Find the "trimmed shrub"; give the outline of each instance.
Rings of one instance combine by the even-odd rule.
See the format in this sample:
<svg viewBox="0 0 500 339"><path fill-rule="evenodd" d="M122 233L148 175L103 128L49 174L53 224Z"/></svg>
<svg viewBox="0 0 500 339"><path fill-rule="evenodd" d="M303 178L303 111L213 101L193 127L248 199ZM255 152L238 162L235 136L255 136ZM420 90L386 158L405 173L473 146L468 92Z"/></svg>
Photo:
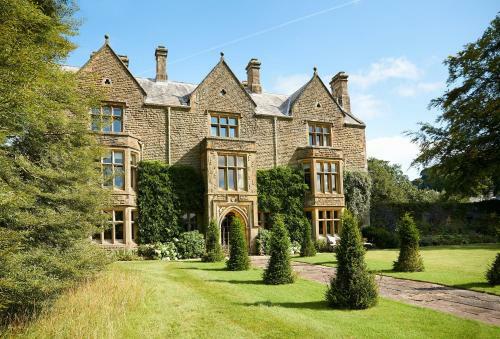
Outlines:
<svg viewBox="0 0 500 339"><path fill-rule="evenodd" d="M311 238L312 228L311 230L311 225L308 221L308 223L304 225L303 230L302 245L301 243L300 256L303 257L311 257L316 255L316 249L314 244Z"/></svg>
<svg viewBox="0 0 500 339"><path fill-rule="evenodd" d="M266 229L260 228L258 234L256 238L256 250L259 255L269 255L270 253L270 245L271 231Z"/></svg>
<svg viewBox="0 0 500 339"><path fill-rule="evenodd" d="M490 285L499 285L500 283L500 253L497 253L496 258L487 272L486 277Z"/></svg>
<svg viewBox="0 0 500 339"><path fill-rule="evenodd" d="M399 245L399 238L396 232L391 232L384 228L371 226L368 226L361 229L363 235L368 241L372 243L378 248L397 248Z"/></svg>
<svg viewBox="0 0 500 339"><path fill-rule="evenodd" d="M176 243L175 243L179 257L180 258L185 259L200 258L204 254L205 246L205 240L202 234L197 231L192 231L188 232L185 232L180 235Z"/></svg>
<svg viewBox="0 0 500 339"><path fill-rule="evenodd" d="M398 231L401 245L398 259L393 265L395 271L404 272L414 272L423 271L424 267L422 259L419 253L419 233L415 223L410 214L406 213L401 219L398 227Z"/></svg>
<svg viewBox="0 0 500 339"><path fill-rule="evenodd" d="M331 278L330 284L326 294L326 299L329 305L333 307L353 309L365 309L373 306L377 303L378 291L373 275L368 272L364 259L365 251L359 230L357 218L346 210L343 214L342 219L342 227L339 244L336 249L336 256L338 264L336 276Z"/></svg>
<svg viewBox="0 0 500 339"><path fill-rule="evenodd" d="M220 231L215 220L212 219L209 224L207 230L205 246L206 246L205 253L202 258L202 261L207 262L216 262L223 261L225 257L220 241Z"/></svg>
<svg viewBox="0 0 500 339"><path fill-rule="evenodd" d="M288 233L286 229L281 215L276 215L274 219L274 224L271 232L270 247L271 255L266 269L264 270L263 279L265 283L275 285L293 283L294 279L290 261L290 248L291 246Z"/></svg>
<svg viewBox="0 0 500 339"><path fill-rule="evenodd" d="M234 271L248 270L250 267L250 262L248 254L248 249L247 244L245 238L244 229L244 225L242 221L237 217L233 217L231 221L229 237L229 253L230 251L229 259L226 263L227 269Z"/></svg>

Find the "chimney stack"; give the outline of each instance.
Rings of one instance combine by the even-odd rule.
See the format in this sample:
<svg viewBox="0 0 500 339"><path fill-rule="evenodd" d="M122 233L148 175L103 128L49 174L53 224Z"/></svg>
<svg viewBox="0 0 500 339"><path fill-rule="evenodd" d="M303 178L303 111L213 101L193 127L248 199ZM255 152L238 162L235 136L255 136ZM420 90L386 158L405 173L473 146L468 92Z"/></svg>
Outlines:
<svg viewBox="0 0 500 339"><path fill-rule="evenodd" d="M156 62L156 81L165 81L168 79L167 72L167 57L168 51L165 47L160 45L156 48L155 52Z"/></svg>
<svg viewBox="0 0 500 339"><path fill-rule="evenodd" d="M260 84L260 69L261 63L258 59L254 58L252 58L246 67L247 75L247 88L253 93L262 93L262 88Z"/></svg>
<svg viewBox="0 0 500 339"><path fill-rule="evenodd" d="M129 64L129 60L128 56L124 55L118 55L120 59L124 64L128 69Z"/></svg>
<svg viewBox="0 0 500 339"><path fill-rule="evenodd" d="M330 83L331 88L333 97L337 100L339 104L345 111L349 113L351 112L350 99L348 91L348 75L344 72L338 72L332 79Z"/></svg>

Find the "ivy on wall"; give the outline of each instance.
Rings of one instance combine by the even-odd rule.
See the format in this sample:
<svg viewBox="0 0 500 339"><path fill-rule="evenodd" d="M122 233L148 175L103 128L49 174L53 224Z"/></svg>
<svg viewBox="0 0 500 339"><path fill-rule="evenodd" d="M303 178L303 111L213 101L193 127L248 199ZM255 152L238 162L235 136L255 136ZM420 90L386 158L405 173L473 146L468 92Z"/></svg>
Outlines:
<svg viewBox="0 0 500 339"><path fill-rule="evenodd" d="M139 164L138 179L137 204L139 215L139 243L169 242L183 231L180 222L180 217L187 212L201 213L203 206L203 186L201 176L193 168L186 166L170 166L160 161L143 161Z"/></svg>
<svg viewBox="0 0 500 339"><path fill-rule="evenodd" d="M280 166L272 169L257 171L257 178L258 200L259 211L270 213L272 221L274 214L283 214L285 224L288 230L291 240L301 242L304 227L310 227L307 219L304 213L304 200L305 194L308 189L308 185L304 183L304 179L302 171L298 168L294 168L286 166Z"/></svg>

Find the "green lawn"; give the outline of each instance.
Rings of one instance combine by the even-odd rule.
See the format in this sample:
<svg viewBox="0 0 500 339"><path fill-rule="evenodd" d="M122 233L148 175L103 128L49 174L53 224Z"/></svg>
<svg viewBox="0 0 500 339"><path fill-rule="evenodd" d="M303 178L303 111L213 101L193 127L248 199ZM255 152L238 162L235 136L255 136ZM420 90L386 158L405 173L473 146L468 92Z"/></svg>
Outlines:
<svg viewBox="0 0 500 339"><path fill-rule="evenodd" d="M366 261L369 269L375 272L400 278L427 281L462 288L488 292L500 295L500 286L493 287L488 284L485 277L485 273L490 264L492 263L496 253L500 251L500 244L480 244L476 245L423 247L422 246L421 251L425 267L425 272L403 273L392 272L392 264L397 258L398 254L398 250L368 250L366 256ZM296 257L294 260L330 266L336 266L336 259L334 253L318 253L315 257L305 258Z"/></svg>
<svg viewBox="0 0 500 339"><path fill-rule="evenodd" d="M487 338L500 337L500 328L462 319L451 315L383 299L373 309L358 311L334 310L326 307L323 300L325 289L323 284L299 279L294 285L278 286L266 286L261 283L262 271L257 269L243 272L232 272L224 270L224 264L208 264L194 261L180 262L141 261L116 263L98 279L62 296L53 308L28 327L20 336L34 338L72 338L77 337L132 338L185 337L198 338L254 338L258 337L275 338L377 337L394 338L451 338L462 337Z"/></svg>

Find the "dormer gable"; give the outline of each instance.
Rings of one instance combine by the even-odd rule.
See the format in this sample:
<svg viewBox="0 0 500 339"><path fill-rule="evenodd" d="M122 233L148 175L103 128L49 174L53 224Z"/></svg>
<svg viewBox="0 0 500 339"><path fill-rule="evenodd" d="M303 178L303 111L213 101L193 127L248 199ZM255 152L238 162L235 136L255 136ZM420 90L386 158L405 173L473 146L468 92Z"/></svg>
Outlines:
<svg viewBox="0 0 500 339"><path fill-rule="evenodd" d="M222 52L220 60L194 90L190 95L189 100L192 107L198 106L208 110L218 110L226 112L232 112L255 111L256 104L224 59Z"/></svg>
<svg viewBox="0 0 500 339"><path fill-rule="evenodd" d="M106 97L106 100L127 102L127 96L130 96L131 90L143 98L147 95L145 91L130 71L128 67L128 58L119 55L112 49L106 36L105 42L101 48L97 51L92 53L88 61L82 66L78 72L78 76L84 78L91 76L95 85L101 86Z"/></svg>

